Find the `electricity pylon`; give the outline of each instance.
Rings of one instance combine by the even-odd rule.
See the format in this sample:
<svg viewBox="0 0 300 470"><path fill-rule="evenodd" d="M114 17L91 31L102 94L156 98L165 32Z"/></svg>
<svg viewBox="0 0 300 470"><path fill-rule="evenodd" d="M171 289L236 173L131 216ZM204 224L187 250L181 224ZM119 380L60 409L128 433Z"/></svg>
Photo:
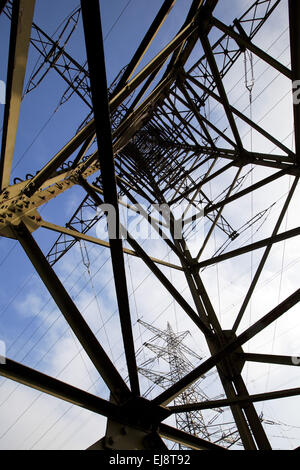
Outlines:
<svg viewBox="0 0 300 470"><path fill-rule="evenodd" d="M299 389L274 390L254 395L249 393L242 373L246 361L291 366L299 365L289 356L244 352L244 345L296 305L300 299L299 289L265 313L260 311L241 334L240 328L273 245L299 235L299 227L279 232L297 188L300 172L300 110L295 87L300 76L298 20L300 16L299 1L286 1L290 39L291 67L285 65L269 54L262 40L260 47L255 43L283 0L256 0L239 19L233 10L229 23L218 18L217 7L229 3L216 0L190 0L187 17L175 35L149 63L138 69L139 64L170 13L177 5L174 0L165 0L129 63L109 88L107 84L99 0L80 0L87 59L82 65L67 52L68 40L79 20L79 10L75 10L65 25L63 32L53 39L33 23L35 0L0 1L0 12L11 20L6 100L3 125L0 167L0 235L18 241L93 364L111 392L111 401L105 400L7 358L5 365L0 365L1 375L106 416L108 420L106 437L95 444L94 448L164 448L162 437L192 448L213 449L222 447L208 440L163 423L173 414L225 407L229 406L244 449L271 449L271 444L253 403L298 395ZM199 338L206 341L211 355L150 401L142 396L136 358L136 340L133 330L124 259L124 253L141 259L195 327ZM51 68L68 84L60 105L76 94L86 106L86 115L73 137L40 169L34 167L25 179L10 179L29 48L30 44L40 50L42 58L38 71L32 74L26 92L34 93ZM124 352L129 379L128 385L85 320L52 267L79 239L110 249ZM295 148L277 138L277 130L266 129L252 117L248 117L230 98L225 81L241 64L246 54L252 54L286 80L290 98L294 97L292 130ZM209 294L209 286L203 280L203 269L230 259L239 266L240 256L263 248L263 254L246 290L242 304L230 328L223 328L219 314ZM247 197L257 190L282 181L286 175L290 176L291 185L271 233L264 238L228 251L229 244L237 240L245 226L240 220L243 210L229 211L232 203L246 204ZM139 205L140 215L149 221L177 260L173 264L148 254L139 243L119 222L120 193L126 195L131 205ZM227 398L171 406L171 402L215 366ZM63 201L63 194L78 184L87 194L73 216L63 226L41 218L40 208L58 196ZM116 215L116 236L103 241L87 233L108 210L101 211L102 203L113 208ZM186 232L202 213L210 226L204 238L199 237L196 256L192 252ZM37 230L57 232L60 236L46 258L32 234ZM252 131L275 148L275 154L249 149L241 128ZM188 300L163 272L165 266L181 273L192 300ZM157 220L146 210L140 209L141 202L150 206L165 205L170 209L165 221ZM205 257L207 247L215 232L221 234L223 249ZM182 233L177 237L175 207L184 202ZM241 189L250 167L260 169L257 179ZM218 108L227 124L218 126L218 116L206 111L210 101ZM211 196L210 186L215 186L219 196L218 200ZM259 210L258 218L269 211L269 206ZM90 208L101 208L91 219ZM256 215L252 214L247 224L251 227ZM196 213L189 217L191 208L196 208ZM122 236L131 247L124 247Z"/></svg>

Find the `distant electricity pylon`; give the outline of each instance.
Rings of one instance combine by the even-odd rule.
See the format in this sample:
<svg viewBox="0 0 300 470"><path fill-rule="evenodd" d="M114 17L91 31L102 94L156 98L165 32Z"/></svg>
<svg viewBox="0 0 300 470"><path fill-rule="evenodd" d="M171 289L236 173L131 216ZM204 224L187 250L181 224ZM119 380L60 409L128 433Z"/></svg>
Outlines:
<svg viewBox="0 0 300 470"><path fill-rule="evenodd" d="M203 358L185 344L184 341L190 333L188 330L180 333L175 333L168 321L166 330L159 329L148 323L139 319L139 323L155 335L142 345L149 349L154 355L142 362L138 368L139 372L153 383L146 392L144 396L148 396L156 386L166 389L184 377L186 373L192 370L194 366L193 359L199 361ZM240 440L239 435L234 422L222 424L222 418L223 410L219 408L209 410L202 410L192 411L175 414L176 427L179 429L195 436L199 436L210 441L218 443L225 447L230 447ZM175 398L174 402L174 406L202 402L210 399L203 390L206 378L215 373L213 372L206 375L185 390L182 394ZM161 358L168 368L163 370L160 364L160 371L153 370ZM142 347L138 352L142 353ZM213 399L222 398L220 396Z"/></svg>

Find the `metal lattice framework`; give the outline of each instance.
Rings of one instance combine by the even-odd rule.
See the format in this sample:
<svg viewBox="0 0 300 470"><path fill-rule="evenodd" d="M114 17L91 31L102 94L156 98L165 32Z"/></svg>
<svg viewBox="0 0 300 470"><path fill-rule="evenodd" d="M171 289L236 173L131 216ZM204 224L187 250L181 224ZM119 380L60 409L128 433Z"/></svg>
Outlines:
<svg viewBox="0 0 300 470"><path fill-rule="evenodd" d="M81 9L74 11L57 38L51 38L33 22L35 0L2 0L0 11L11 19L11 30L0 169L1 184L0 229L2 236L16 239L21 245L55 302L110 391L110 402L9 359L0 368L1 375L102 415L108 418L107 436L91 448L165 449L164 438L194 449L223 449L218 444L163 423L170 415L226 407L230 407L244 449L271 449L270 441L254 406L254 402L299 395L299 388L250 395L241 374L246 361L260 362L293 366L290 356L245 353L242 348L245 344L296 305L300 299L300 288L242 332L237 332L273 245L299 235L300 228L280 232L281 226L297 187L300 173L300 107L294 103L295 152L231 103L224 84L227 74L246 53L253 54L291 82L300 78L299 1L288 0L291 59L291 69L255 45L254 38L269 20L282 0L258 0L232 25L225 24L215 16L214 11L221 0L191 0L189 12L181 28L171 41L144 67L136 71L150 44L174 6L176 0L165 0L131 60L109 88L107 84L99 4L99 0L81 0ZM141 395L123 253L140 258L194 324L207 343L211 356L180 378L150 401ZM44 78L50 68L55 70L68 85L61 104L76 93L88 107L87 117L74 136L41 170L11 184L11 171L26 69L26 59L30 43L41 53L41 61L31 77L25 92L33 91ZM110 251L129 382L125 381L91 330L52 267L79 240L107 247ZM244 227L230 221L225 213L228 205L285 176L291 175L292 183L271 236L233 250L220 250L205 260L203 254L211 236L217 229L223 233L224 243L237 239ZM263 253L231 329L223 329L200 273L204 268L263 248ZM140 213L155 229L177 258L176 265L150 256L127 230L119 224L120 195L126 195L131 204L167 204L171 209L169 226L153 218L149 211L140 209ZM41 207L74 186L79 185L87 192L84 200L64 227L42 219L39 213ZM185 209L202 204L209 229L195 256L190 252L187 231L196 218L186 219L182 237L175 237L175 207L185 202ZM180 404L172 401L215 366L227 398ZM102 211L92 218L90 211L103 203L113 206L117 215L117 235L121 232L130 248L126 248L120 235L107 241L88 235L88 231L105 215ZM65 51L68 41L79 20L81 11L87 55L87 62L82 66ZM242 123L275 146L278 154L270 154L247 150L238 123ZM183 273L194 303L189 303L162 271L162 265ZM39 229L57 232L59 237L46 257L31 234ZM250 167L274 170L258 181L240 189ZM220 106L228 124L221 129L207 111L208 99ZM218 202L209 197L208 185L225 177ZM118 438L126 426L126 436L120 445ZM266 208L251 223L260 220L270 208ZM228 174L233 175L228 187Z"/></svg>

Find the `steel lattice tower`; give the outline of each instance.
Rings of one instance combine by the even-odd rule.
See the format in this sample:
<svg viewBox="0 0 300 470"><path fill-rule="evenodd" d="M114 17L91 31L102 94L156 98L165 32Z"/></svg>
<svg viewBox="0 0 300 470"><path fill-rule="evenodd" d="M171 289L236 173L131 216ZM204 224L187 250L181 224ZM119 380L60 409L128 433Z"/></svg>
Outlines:
<svg viewBox="0 0 300 470"><path fill-rule="evenodd" d="M194 449L222 449L221 445L164 423L170 415L229 407L244 449L271 449L270 441L254 403L300 395L298 388L252 393L247 388L244 372L245 364L253 363L276 364L295 370L299 363L291 355L246 352L245 345L296 306L300 299L300 289L288 292L284 300L277 300L277 290L267 310L261 304L246 324L245 317L275 245L294 239L300 234L299 226L284 230L282 226L297 191L300 172L300 111L297 88L300 77L300 36L298 32L299 2L292 0L256 0L239 18L232 10L230 20L219 19L217 12L222 0L190 0L188 13L177 32L150 61L143 62L150 45L177 4L176 0L165 0L129 63L108 87L99 0L81 0L81 8L75 10L65 23L61 33L54 39L33 22L35 0L0 0L0 14L11 22L0 165L0 234L19 243L66 321L111 393L110 401L47 375L9 358L0 367L0 375L104 416L108 419L106 436L91 447L97 449L165 449L164 438ZM136 357L137 338L134 332L124 255L140 260L177 305L197 333L197 340L206 342L210 356L185 374L172 377L173 383L152 400L142 397ZM127 383L71 297L53 267L79 240L106 248L110 251L122 342L128 375ZM86 115L71 139L44 164L28 173L24 180L11 174L22 98L24 94L34 93L50 69L68 84L61 105L77 95L86 109ZM283 79L291 102L293 145L277 137L278 129L269 122L264 127L255 115L250 116L229 96L227 79L252 55ZM246 253L257 256L249 285L243 285L243 300L233 322L225 327L210 294L213 282L205 277L206 269L230 261L237 270ZM290 187L271 230L261 239L228 250L231 242L236 242L243 230L268 214L272 206L263 207L247 221L243 219L245 207L249 208L249 197L263 187L268 194L288 176ZM173 256L171 262L154 255L148 245L145 249L120 221L120 207L124 204L128 210L134 208L150 225ZM284 65L266 50L260 35L283 4L288 18L290 65ZM226 398L188 403L177 402L177 397L215 367ZM79 187L86 195L70 219L65 213L63 225L43 219L39 211L56 198L61 199L72 187ZM81 17L87 58L81 65L67 50L69 40ZM113 208L116 216L115 233L102 240L88 233L101 219L108 220L108 207ZM41 61L24 90L24 84L29 46L39 52ZM59 237L45 255L36 240L35 231L57 233ZM203 215L208 227L204 237L190 243L189 230ZM221 237L222 246L207 256L207 248L215 233ZM250 148L244 129L258 140L258 148ZM169 209L155 217L151 208L158 206ZM275 147L274 151L261 151L261 141ZM166 269L178 274L181 283L173 282ZM255 180L247 178L254 168L258 171ZM209 111L210 102L217 106L218 112ZM180 369L181 364L174 364L173 371ZM178 219L185 221L178 230ZM226 121L218 125L220 116ZM179 205L183 213L175 213Z"/></svg>

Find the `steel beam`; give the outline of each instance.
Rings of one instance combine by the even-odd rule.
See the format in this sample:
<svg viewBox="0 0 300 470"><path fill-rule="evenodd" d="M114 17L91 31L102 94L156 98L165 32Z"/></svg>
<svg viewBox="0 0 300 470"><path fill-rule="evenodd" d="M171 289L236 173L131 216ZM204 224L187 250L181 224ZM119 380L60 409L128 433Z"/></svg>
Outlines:
<svg viewBox="0 0 300 470"><path fill-rule="evenodd" d="M270 66L274 68L288 78L291 79L292 75L291 71L286 67L271 56L266 53L261 49L253 44L250 39L235 32L233 28L226 25L216 18L212 16L211 20L213 25L233 39L235 40L239 47L243 46L270 65ZM289 0L294 4L293 0Z"/></svg>
<svg viewBox="0 0 300 470"><path fill-rule="evenodd" d="M227 118L237 145L240 150L243 149L241 138L235 121L233 116L225 89L218 68L216 61L209 42L208 38L204 34L200 34L200 38L205 54L216 84Z"/></svg>
<svg viewBox="0 0 300 470"><path fill-rule="evenodd" d="M218 445L187 433L179 429L170 426L166 424L160 424L158 430L158 434L162 437L185 446L189 447L195 450L209 450L220 451L227 450L222 447Z"/></svg>
<svg viewBox="0 0 300 470"><path fill-rule="evenodd" d="M248 353L245 352L241 353L235 353L240 360L246 361L264 363L270 364L274 364L299 367L300 363L300 362L293 360L293 356L287 356L267 354L252 353Z"/></svg>
<svg viewBox="0 0 300 470"><path fill-rule="evenodd" d="M264 247L270 244L274 244L294 237L300 235L300 227L299 227L265 239L259 241L228 252L211 258L203 261L199 262L197 266L200 269L204 267L212 265L232 258Z"/></svg>
<svg viewBox="0 0 300 470"><path fill-rule="evenodd" d="M185 376L167 390L163 392L152 401L156 404L165 405L171 401L190 385L210 370L226 357L229 354L233 352L260 332L275 321L286 312L294 306L300 301L300 288L291 295L241 334L235 339L228 342L228 344Z"/></svg>
<svg viewBox="0 0 300 470"><path fill-rule="evenodd" d="M103 247L110 248L109 242L88 235L80 232L57 225L47 221L41 220L39 223L40 226L49 230L68 235L78 240L83 240ZM166 261L152 257L149 258L155 263L174 269L181 271L184 269L181 266L166 262ZM133 256L138 257L140 256L134 251L123 247L123 253Z"/></svg>
<svg viewBox="0 0 300 470"><path fill-rule="evenodd" d="M178 70L178 66L184 66L188 57L195 45L197 40L197 33L188 39L185 49L183 44L181 44L180 48L174 52L172 56L164 74L164 77L174 70ZM189 11L186 19L180 31L184 30L185 27L191 22L195 20L199 21L199 13L203 10L202 5L203 7L204 0L193 0ZM211 11L213 10L218 0L209 0L209 7L211 7Z"/></svg>
<svg viewBox="0 0 300 470"><path fill-rule="evenodd" d="M272 450L268 437L256 410L252 402L250 402L242 408L247 419L257 445L259 450ZM233 383L237 392L237 396L241 396L248 397L250 396L243 379L241 373L233 377Z"/></svg>
<svg viewBox="0 0 300 470"><path fill-rule="evenodd" d="M78 163L79 164L86 154L86 153L92 144L96 136L96 134L92 134L83 144L81 148L73 162L72 167L73 169L77 167Z"/></svg>
<svg viewBox="0 0 300 470"><path fill-rule="evenodd" d="M300 82L300 46L299 27L300 7L299 2L293 0L289 0L289 15L290 37L291 61L291 67L292 69L291 78L293 81L293 86L296 81L297 83L297 89ZM294 100L294 122L295 142L296 158L298 165L300 162L300 104L295 97Z"/></svg>
<svg viewBox="0 0 300 470"><path fill-rule="evenodd" d="M138 202L119 180L118 185L121 190L123 191L130 201L138 207L139 207L139 211L142 216L148 221L152 224L151 225L158 234L163 238L166 243L170 248L178 257L180 259L184 262L185 262L184 258L182 254L167 236L162 230L162 229L157 223L154 218L150 217L145 209L141 206L139 206Z"/></svg>
<svg viewBox="0 0 300 470"><path fill-rule="evenodd" d="M102 415L112 419L117 418L120 414L118 406L114 404L59 380L44 374L38 371L16 362L7 358L5 364L0 365L0 375L8 379L13 380L19 383L68 402L74 405L79 406L88 410Z"/></svg>
<svg viewBox="0 0 300 470"><path fill-rule="evenodd" d="M235 333L240 324L247 307L257 283L264 266L271 250L272 246L272 241L267 246L264 252L255 274L253 278L242 305L233 326L232 331ZM283 206L280 214L272 233L272 237L276 236L287 211L292 198L298 185L299 177L296 177L294 181L290 190Z"/></svg>

